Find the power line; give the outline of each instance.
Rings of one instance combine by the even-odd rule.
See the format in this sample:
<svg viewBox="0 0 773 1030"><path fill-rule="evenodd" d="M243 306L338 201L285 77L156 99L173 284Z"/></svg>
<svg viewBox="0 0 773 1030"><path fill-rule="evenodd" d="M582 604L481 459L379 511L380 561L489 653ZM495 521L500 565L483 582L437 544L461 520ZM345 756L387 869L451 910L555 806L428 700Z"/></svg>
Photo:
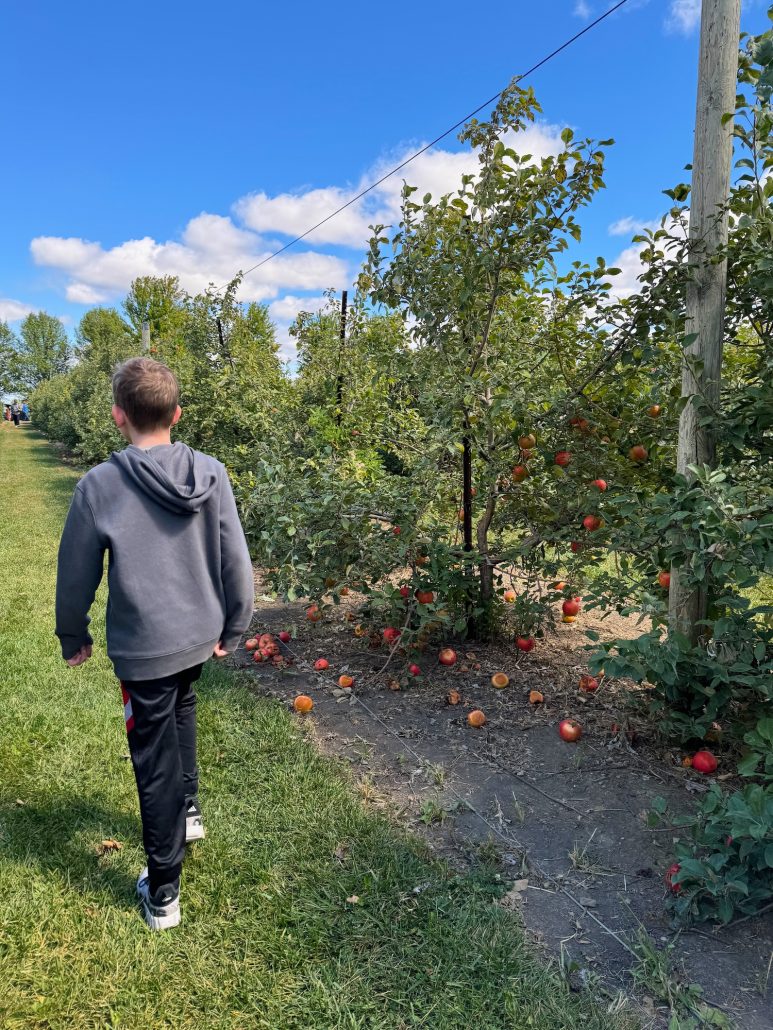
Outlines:
<svg viewBox="0 0 773 1030"><path fill-rule="evenodd" d="M242 278L261 267L295 245L372 191L388 179L463 125L482 110L496 102L502 94L502 89L446 130L350 199L304 232L241 273ZM628 2L628 0L619 1L515 79L519 82L533 73L598 25ZM224 288L225 284L218 291Z"/></svg>

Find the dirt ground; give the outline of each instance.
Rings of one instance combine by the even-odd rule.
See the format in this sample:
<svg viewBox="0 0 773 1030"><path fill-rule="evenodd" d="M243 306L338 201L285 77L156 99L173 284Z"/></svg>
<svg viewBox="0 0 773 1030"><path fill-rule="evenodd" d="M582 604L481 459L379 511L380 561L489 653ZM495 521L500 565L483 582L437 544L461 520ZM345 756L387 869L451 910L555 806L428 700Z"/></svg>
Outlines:
<svg viewBox="0 0 773 1030"><path fill-rule="evenodd" d="M667 799L671 810L684 811L707 786L707 780L681 765L682 754L659 746L644 718L633 714L630 685L606 681L594 695L578 691L578 678L584 671L584 629L595 629L604 637L636 634L636 626L616 616L602 620L590 612L539 641L535 651L523 655L510 644L457 648L461 661L451 670L437 663L437 649L428 650L418 659L424 675L406 682L405 659L395 656L387 668L388 648L373 649L355 635L346 615L361 600L354 596L316 626L306 622L304 605L285 605L269 598L258 577L259 604L254 632L290 630L295 638L282 652L294 663L286 668L254 663L245 649L234 655L235 664L253 671L256 690L289 704L299 692L312 696L315 710L304 722L322 750L348 763L365 802L382 807L425 838L435 853L456 864L494 863L508 890L502 903L513 909L546 952L559 960L574 986L631 994L634 958L627 948L644 932L659 951L671 945L678 980L702 986L704 1000L722 1010L738 1028L761 1030L773 1027L773 912L720 929L705 926L676 933L664 905L664 873L672 860L673 831L648 827L645 816L657 794ZM649 1026L665 1026L663 1006L645 984L636 992ZM567 716L581 721L584 736L570 745L558 737L557 723ZM465 716L475 707L484 710L487 721L481 730L468 727ZM489 681L498 670L509 674L510 686L497 691ZM336 679L344 672L356 678L353 691L340 691ZM320 656L330 662L327 672L315 673L311 664ZM542 691L545 703L532 706L527 699L531 689ZM451 688L462 694L459 705L446 702Z"/></svg>

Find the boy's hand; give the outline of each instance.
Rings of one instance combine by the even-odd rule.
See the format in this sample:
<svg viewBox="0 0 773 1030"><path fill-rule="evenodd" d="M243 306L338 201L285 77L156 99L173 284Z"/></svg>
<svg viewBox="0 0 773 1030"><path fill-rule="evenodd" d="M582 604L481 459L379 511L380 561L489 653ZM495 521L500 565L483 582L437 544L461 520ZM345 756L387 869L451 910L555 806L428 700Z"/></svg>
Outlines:
<svg viewBox="0 0 773 1030"><path fill-rule="evenodd" d="M215 646L213 653L214 658L223 658L227 656L229 652L222 648L222 641L219 641Z"/></svg>
<svg viewBox="0 0 773 1030"><path fill-rule="evenodd" d="M83 645L79 651L73 656L65 660L70 667L76 667L86 662L92 655L92 644Z"/></svg>

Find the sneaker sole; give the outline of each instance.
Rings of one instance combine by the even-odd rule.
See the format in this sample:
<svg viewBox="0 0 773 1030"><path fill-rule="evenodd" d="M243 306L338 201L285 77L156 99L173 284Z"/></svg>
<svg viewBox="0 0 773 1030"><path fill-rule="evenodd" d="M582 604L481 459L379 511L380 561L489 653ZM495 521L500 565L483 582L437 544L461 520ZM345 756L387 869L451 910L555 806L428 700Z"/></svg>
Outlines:
<svg viewBox="0 0 773 1030"><path fill-rule="evenodd" d="M205 828L201 825L191 826L186 828L186 844L196 841L204 839L206 835Z"/></svg>
<svg viewBox="0 0 773 1030"><path fill-rule="evenodd" d="M181 918L179 902L170 911L163 915L157 915L142 897L141 903L145 920L147 924L151 929L156 931L174 928L179 925Z"/></svg>

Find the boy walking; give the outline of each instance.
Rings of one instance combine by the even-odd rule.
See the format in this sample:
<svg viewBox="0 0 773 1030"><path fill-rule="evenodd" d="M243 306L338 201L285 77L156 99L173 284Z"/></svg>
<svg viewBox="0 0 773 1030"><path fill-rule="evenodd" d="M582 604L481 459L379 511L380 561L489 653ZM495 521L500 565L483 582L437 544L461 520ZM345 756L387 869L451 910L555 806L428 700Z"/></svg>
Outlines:
<svg viewBox="0 0 773 1030"><path fill-rule="evenodd" d="M74 668L90 658L92 651L88 612L102 577L104 554L108 553L107 650L122 688L128 741L138 790L147 863L136 885L146 922L153 929L171 928L180 922L179 886L186 841L203 838L204 830L197 797L195 694L192 686L209 656L222 657L236 648L251 619L255 600L252 566L229 480L221 462L170 439L170 430L181 415L178 384L169 368L146 357L129 359L117 368L113 377L113 420L130 445L87 473L77 485L60 543L56 599L56 631L65 661Z"/></svg>

